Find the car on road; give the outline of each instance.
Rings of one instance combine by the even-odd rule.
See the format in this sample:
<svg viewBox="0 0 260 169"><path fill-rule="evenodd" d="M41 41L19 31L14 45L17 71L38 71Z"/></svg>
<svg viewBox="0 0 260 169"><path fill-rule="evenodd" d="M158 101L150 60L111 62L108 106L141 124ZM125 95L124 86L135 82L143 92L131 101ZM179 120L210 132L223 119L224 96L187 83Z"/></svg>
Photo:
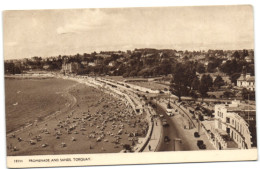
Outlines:
<svg viewBox="0 0 260 169"><path fill-rule="evenodd" d="M169 125L166 119L164 119L162 120L162 124L164 127L168 127Z"/></svg>
<svg viewBox="0 0 260 169"><path fill-rule="evenodd" d="M173 113L171 111L167 111L166 114L171 117L172 115L173 117Z"/></svg>
<svg viewBox="0 0 260 169"><path fill-rule="evenodd" d="M165 116L161 114L160 113L159 117L162 118Z"/></svg>
<svg viewBox="0 0 260 169"><path fill-rule="evenodd" d="M169 142L170 140L171 139L167 136L164 137L164 142Z"/></svg>

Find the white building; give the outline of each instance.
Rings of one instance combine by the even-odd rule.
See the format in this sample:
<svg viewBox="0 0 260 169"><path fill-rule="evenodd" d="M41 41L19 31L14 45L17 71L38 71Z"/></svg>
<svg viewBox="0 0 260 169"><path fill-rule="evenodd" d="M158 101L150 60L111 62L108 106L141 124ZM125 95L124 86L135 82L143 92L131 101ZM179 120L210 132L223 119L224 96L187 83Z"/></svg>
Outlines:
<svg viewBox="0 0 260 169"><path fill-rule="evenodd" d="M255 77L250 75L249 73L245 74L241 74L241 75L237 80L237 86L241 88L245 88L251 91L255 91Z"/></svg>
<svg viewBox="0 0 260 169"><path fill-rule="evenodd" d="M114 67L116 64L116 62L114 61L110 61L112 62L109 62L108 66L110 67Z"/></svg>
<svg viewBox="0 0 260 169"><path fill-rule="evenodd" d="M81 64L85 67L87 67L88 66L88 62L86 61L82 61Z"/></svg>
<svg viewBox="0 0 260 169"><path fill-rule="evenodd" d="M256 121L255 117L256 113L255 106L242 104L238 101L232 101L232 104L226 104L215 105L215 129L213 133L217 148L220 149L238 148L239 149L248 149L256 147Z"/></svg>
<svg viewBox="0 0 260 169"><path fill-rule="evenodd" d="M64 74L71 73L76 73L77 72L79 68L79 64L76 62L73 62L69 63L63 63L62 66L62 70L61 70Z"/></svg>
<svg viewBox="0 0 260 169"><path fill-rule="evenodd" d="M88 66L96 66L96 63L92 62L90 62L89 61Z"/></svg>
<svg viewBox="0 0 260 169"><path fill-rule="evenodd" d="M47 70L48 69L50 68L50 65L46 64L44 66L43 64L43 69Z"/></svg>

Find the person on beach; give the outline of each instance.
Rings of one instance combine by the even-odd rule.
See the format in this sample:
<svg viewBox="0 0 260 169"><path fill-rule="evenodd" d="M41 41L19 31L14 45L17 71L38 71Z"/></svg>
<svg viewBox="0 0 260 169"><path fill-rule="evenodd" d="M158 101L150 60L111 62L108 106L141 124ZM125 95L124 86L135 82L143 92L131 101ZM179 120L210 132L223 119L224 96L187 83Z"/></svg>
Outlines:
<svg viewBox="0 0 260 169"><path fill-rule="evenodd" d="M148 149L149 147L149 151L151 151L151 146L149 144Z"/></svg>

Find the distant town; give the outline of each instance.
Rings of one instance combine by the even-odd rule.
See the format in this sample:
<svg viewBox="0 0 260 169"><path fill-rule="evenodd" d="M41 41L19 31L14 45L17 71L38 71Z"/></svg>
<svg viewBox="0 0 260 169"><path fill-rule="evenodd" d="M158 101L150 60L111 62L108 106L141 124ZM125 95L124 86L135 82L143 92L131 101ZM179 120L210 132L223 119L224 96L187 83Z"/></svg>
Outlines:
<svg viewBox="0 0 260 169"><path fill-rule="evenodd" d="M144 111L144 105L150 105L155 112L151 120L155 132L161 131L156 126L154 119L157 115L162 127L164 131L159 139L163 138L166 143L171 137L174 142L174 146L169 149L163 145L159 146L158 151L177 150L175 143L180 144L176 136L170 136L171 129L165 129L171 127L171 125L175 119L170 118L179 118L182 122L180 126L186 131L182 139L187 137L189 141L196 142L198 149L249 149L257 147L256 134L255 80L254 63L254 49L231 50L185 51L180 51L169 49L159 49L146 48L123 51L105 51L72 55L63 55L48 57L35 56L31 58L9 60L5 60L5 76L25 76L35 74L50 74L54 76L61 76L69 78L89 79L88 83L102 87L109 86L111 91L118 92L122 95L128 95L130 102L135 102L131 105L136 111L140 112ZM148 151L154 148L152 142L146 144ZM153 137L152 133L149 137Z"/></svg>
<svg viewBox="0 0 260 169"><path fill-rule="evenodd" d="M250 100L254 100L254 50L241 50L229 51L218 50L198 51L179 51L167 49L168 50L161 50L146 48L144 49L136 49L132 51L102 51L99 53L94 52L90 54L85 53L68 56L62 56L42 57L36 56L29 59L23 59L5 60L5 74L18 74L27 73L35 71L46 71L59 72L65 74L101 76L107 75L112 76L135 77L141 77L145 78L154 77L160 77L165 80L170 80L176 73L176 80L178 80L177 75L183 78L183 85L188 86L183 88L182 95L193 95L197 98L197 94L204 96L209 90L227 89L233 87L242 88L244 94L248 93L244 96L250 95ZM218 96L209 94L208 97L224 97L229 98L237 96L240 94L230 90L226 90L223 94ZM207 91L196 92L200 87L199 83L204 81L208 81L206 85ZM201 83L201 85L205 85L205 83Z"/></svg>

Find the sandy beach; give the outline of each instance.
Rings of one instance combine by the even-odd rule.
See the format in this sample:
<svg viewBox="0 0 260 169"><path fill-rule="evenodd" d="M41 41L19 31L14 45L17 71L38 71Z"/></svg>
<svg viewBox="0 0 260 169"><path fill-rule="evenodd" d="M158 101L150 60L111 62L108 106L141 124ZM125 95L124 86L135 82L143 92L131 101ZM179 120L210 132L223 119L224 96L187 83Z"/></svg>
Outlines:
<svg viewBox="0 0 260 169"><path fill-rule="evenodd" d="M112 153L119 152L123 149L123 145L128 144L133 146L139 143L138 138L145 137L148 128L148 124L145 120L145 113L138 115L131 109L125 105L125 101L121 100L92 87L79 83L74 83L74 82L55 93L62 96L66 102L61 102L59 99L59 108L55 107L57 109L52 111L52 113L39 121L35 121L24 128L20 128L20 131L8 133L7 140L7 155L34 155L57 154L74 154L97 153ZM39 116L41 112L40 108L34 112Z"/></svg>

